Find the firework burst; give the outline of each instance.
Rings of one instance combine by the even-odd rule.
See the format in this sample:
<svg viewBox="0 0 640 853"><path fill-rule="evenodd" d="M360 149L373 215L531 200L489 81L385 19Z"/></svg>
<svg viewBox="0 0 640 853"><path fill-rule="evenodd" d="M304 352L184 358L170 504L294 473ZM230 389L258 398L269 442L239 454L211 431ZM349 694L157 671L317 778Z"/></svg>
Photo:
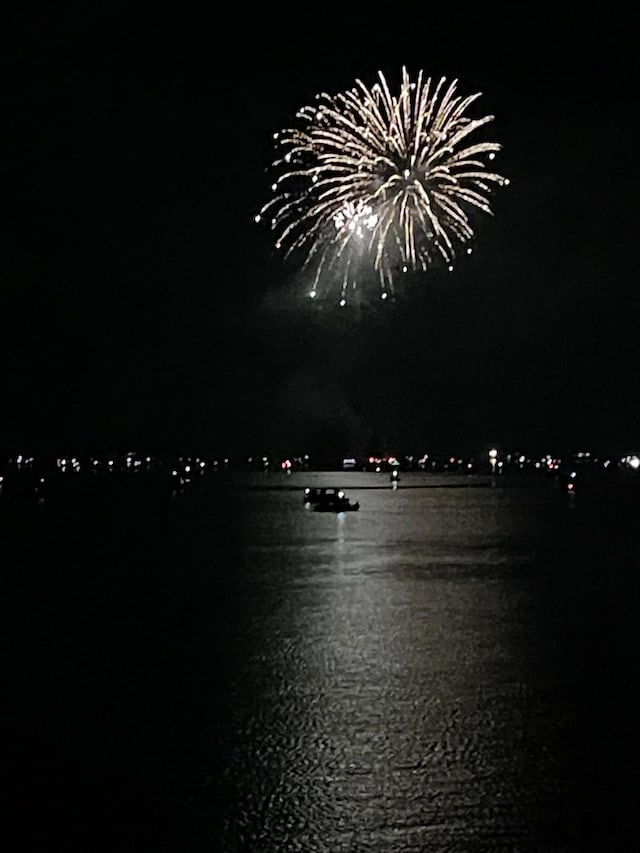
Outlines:
<svg viewBox="0 0 640 853"><path fill-rule="evenodd" d="M353 88L337 95L319 94L315 104L297 111L298 127L277 132L272 195L255 219L269 223L277 248L307 271L307 292L313 297L335 292L343 305L357 289L366 293L372 288L383 299L392 294L402 273L425 272L441 264L450 270L460 249L470 253L474 233L470 214L477 210L491 215L490 198L494 186L507 184L508 180L487 167L502 146L494 142L472 142L469 137L495 117L470 118L466 113L481 93L463 97L456 94L457 80L434 82L420 71L413 82L404 67L399 95L393 95L382 72L378 72L378 80L370 89L357 79Z"/></svg>

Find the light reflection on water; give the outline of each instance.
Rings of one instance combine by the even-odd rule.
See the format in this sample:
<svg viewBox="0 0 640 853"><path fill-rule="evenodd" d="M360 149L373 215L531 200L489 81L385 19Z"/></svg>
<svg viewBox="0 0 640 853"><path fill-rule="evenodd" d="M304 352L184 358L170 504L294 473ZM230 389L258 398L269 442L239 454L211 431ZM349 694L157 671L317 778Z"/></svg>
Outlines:
<svg viewBox="0 0 640 853"><path fill-rule="evenodd" d="M250 603L245 631L251 636L247 654L232 681L234 742L223 771L234 797L220 829L225 850L409 851L438 850L524 850L543 843L562 849L566 839L566 770L559 742L569 722L560 702L550 699L561 665L544 611L544 576L557 569L557 544L567 522L566 501L546 490L363 488L346 485L349 498L360 502L360 512L332 515L303 508L300 490L244 491L236 495L242 546L243 576ZM333 485L324 474L306 478L304 485ZM199 798L200 819L214 806L205 796Z"/></svg>

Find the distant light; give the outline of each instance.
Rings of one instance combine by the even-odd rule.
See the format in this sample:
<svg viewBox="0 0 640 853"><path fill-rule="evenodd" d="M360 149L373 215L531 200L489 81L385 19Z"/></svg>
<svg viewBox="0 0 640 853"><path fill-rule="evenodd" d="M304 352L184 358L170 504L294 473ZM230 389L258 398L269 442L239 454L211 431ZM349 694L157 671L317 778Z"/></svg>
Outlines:
<svg viewBox="0 0 640 853"><path fill-rule="evenodd" d="M339 303L340 307L344 307L346 305L346 301L343 297L343 299L341 299Z"/></svg>
<svg viewBox="0 0 640 853"><path fill-rule="evenodd" d="M385 300L389 297L388 296L387 292L383 292L381 295L381 299Z"/></svg>
<svg viewBox="0 0 640 853"><path fill-rule="evenodd" d="M315 289L313 290L311 290L309 294L310 298L314 298L316 297L316 293Z"/></svg>

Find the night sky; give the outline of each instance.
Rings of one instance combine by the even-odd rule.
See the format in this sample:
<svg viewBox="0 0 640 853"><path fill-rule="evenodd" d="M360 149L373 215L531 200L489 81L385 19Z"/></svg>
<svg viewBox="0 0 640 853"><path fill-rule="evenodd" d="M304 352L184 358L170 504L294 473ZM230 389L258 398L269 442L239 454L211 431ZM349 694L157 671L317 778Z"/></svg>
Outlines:
<svg viewBox="0 0 640 853"><path fill-rule="evenodd" d="M488 7L468 15L462 7L436 12L427 4L405 4L375 13L363 5L351 13L327 7L270 6L256 12L241 4L218 18L192 8L132 13L128 3L16 12L4 42L5 118L5 247L0 285L2 377L0 451L37 453L145 449L161 452L244 453L363 452L475 451L490 442L527 451L638 451L640 441L637 248L639 229L638 200L637 59L628 7L570 15L536 6L505 17ZM319 91L347 90L358 77L371 86L379 70L398 82L401 67L458 80L461 93L482 92L474 110L496 116L485 135L504 145L496 167L511 183L494 194L494 216L477 219L477 249L453 276L428 277L392 304L356 311L317 307L302 295L253 216L269 196L272 137Z"/></svg>

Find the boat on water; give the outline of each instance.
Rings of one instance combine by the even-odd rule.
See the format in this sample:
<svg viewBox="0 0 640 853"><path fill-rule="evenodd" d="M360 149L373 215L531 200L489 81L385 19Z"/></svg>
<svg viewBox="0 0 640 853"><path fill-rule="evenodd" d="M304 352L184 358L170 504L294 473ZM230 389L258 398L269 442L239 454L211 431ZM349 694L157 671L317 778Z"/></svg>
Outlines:
<svg viewBox="0 0 640 853"><path fill-rule="evenodd" d="M338 513L348 511L357 511L360 507L359 502L351 502L347 497L318 502L313 507L313 512L331 512Z"/></svg>
<svg viewBox="0 0 640 853"><path fill-rule="evenodd" d="M329 489L320 487L316 488L306 487L303 494L303 503L306 505L313 505L325 497Z"/></svg>
<svg viewBox="0 0 640 853"><path fill-rule="evenodd" d="M311 507L314 511L321 512L332 512L355 511L359 510L359 502L351 502L347 497L342 489L336 488L306 488L304 492L304 504Z"/></svg>

